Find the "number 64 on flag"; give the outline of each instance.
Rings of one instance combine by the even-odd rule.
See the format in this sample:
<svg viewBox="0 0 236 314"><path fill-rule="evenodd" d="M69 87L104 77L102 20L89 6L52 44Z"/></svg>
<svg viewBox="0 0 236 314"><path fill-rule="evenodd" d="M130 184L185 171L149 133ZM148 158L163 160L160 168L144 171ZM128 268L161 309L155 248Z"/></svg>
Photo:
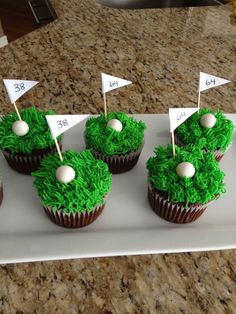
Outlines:
<svg viewBox="0 0 236 314"><path fill-rule="evenodd" d="M201 92L208 89L222 85L230 82L230 81L216 76L210 75L206 73L202 72L200 72L199 79L198 100L198 108L200 108L200 100Z"/></svg>
<svg viewBox="0 0 236 314"><path fill-rule="evenodd" d="M113 76L107 74L101 73L102 89L103 96L104 100L104 114L106 118L107 116L107 110L106 97L106 93L114 89L122 87L128 85L132 83L131 81L126 80Z"/></svg>

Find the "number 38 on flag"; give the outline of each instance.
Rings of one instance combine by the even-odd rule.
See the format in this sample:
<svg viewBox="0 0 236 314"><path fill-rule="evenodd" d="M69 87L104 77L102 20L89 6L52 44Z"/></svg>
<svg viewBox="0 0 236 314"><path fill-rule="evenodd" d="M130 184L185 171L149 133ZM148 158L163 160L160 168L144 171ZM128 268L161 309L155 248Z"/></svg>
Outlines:
<svg viewBox="0 0 236 314"><path fill-rule="evenodd" d="M60 135L74 126L78 123L82 121L88 117L90 115L46 115L46 119L51 133L53 139L55 139Z"/></svg>
<svg viewBox="0 0 236 314"><path fill-rule="evenodd" d="M3 81L7 91L8 95L10 99L11 103L13 103L17 100L28 91L37 84L38 84L38 81L22 80L18 80L4 79Z"/></svg>

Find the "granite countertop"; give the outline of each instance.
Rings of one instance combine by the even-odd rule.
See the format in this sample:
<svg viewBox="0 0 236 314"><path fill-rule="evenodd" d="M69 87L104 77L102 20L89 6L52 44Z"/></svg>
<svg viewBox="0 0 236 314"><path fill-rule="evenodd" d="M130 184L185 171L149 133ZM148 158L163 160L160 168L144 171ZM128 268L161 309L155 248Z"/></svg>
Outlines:
<svg viewBox="0 0 236 314"><path fill-rule="evenodd" d="M13 78L37 80L41 83L18 101L19 108L35 105L45 109L52 108L58 113L97 113L103 109L103 103L100 91L100 73L104 72L133 81L132 85L112 92L107 98L108 110L122 110L128 113L166 113L169 106L196 106L199 70L228 79L233 82L202 93L202 104L228 112L235 113L236 85L236 25L228 6L194 8L129 11L106 8L96 5L94 0L53 0L53 4L59 17L56 21L19 39L0 50L1 56L0 70L1 78ZM52 262L42 262L0 266L0 313L123 313L234 313L236 306L236 252L232 250L201 253L165 254L154 255L106 258L97 258ZM1 113L13 111L2 84L0 90Z"/></svg>

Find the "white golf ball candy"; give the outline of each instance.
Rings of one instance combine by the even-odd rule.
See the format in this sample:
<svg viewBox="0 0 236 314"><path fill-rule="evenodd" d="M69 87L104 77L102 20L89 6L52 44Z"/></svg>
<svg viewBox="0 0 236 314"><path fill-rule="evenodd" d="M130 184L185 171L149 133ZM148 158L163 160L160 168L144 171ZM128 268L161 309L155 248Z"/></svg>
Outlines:
<svg viewBox="0 0 236 314"><path fill-rule="evenodd" d="M61 182L62 183L68 183L72 181L75 177L75 172L73 168L69 166L65 165L64 166L60 166L56 171L56 176L57 180Z"/></svg>
<svg viewBox="0 0 236 314"><path fill-rule="evenodd" d="M15 134L19 136L23 136L27 134L29 130L29 126L28 125L25 121L19 120L17 121L15 121L12 126L12 130Z"/></svg>
<svg viewBox="0 0 236 314"><path fill-rule="evenodd" d="M176 172L179 177L184 177L189 178L193 177L195 173L195 169L193 165L189 162L183 162L179 164L176 168Z"/></svg>
<svg viewBox="0 0 236 314"><path fill-rule="evenodd" d="M215 115L211 114L212 113L209 113L205 114L201 117L200 122L201 126L205 128L210 128L214 127L215 124L217 120L216 119Z"/></svg>
<svg viewBox="0 0 236 314"><path fill-rule="evenodd" d="M117 119L112 119L108 121L108 126L109 126L118 132L119 132L121 131L123 127L121 122Z"/></svg>

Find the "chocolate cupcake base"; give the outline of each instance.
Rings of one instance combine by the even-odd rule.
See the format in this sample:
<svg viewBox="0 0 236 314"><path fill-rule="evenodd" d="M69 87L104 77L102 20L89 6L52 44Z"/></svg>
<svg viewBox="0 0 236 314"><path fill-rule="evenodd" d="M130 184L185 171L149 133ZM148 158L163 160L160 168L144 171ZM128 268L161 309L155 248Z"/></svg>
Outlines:
<svg viewBox="0 0 236 314"><path fill-rule="evenodd" d="M104 204L96 206L94 208L91 212L81 213L73 213L67 214L62 211L64 210L58 210L54 211L49 207L44 207L44 210L47 215L50 219L51 221L60 226L67 228L80 228L90 224L101 214L105 206L105 202Z"/></svg>
<svg viewBox="0 0 236 314"><path fill-rule="evenodd" d="M7 151L2 151L3 154L9 166L16 171L22 174L30 175L31 173L32 172L37 170L40 164L42 159L48 155L56 152L56 147L53 146L52 148L47 148L39 150L35 150L30 154L19 153L13 154Z"/></svg>
<svg viewBox="0 0 236 314"><path fill-rule="evenodd" d="M3 187L1 184L0 191L0 206L2 204L3 198Z"/></svg>
<svg viewBox="0 0 236 314"><path fill-rule="evenodd" d="M93 156L97 159L98 159L102 160L108 164L109 170L112 174L117 174L126 172L132 169L137 163L141 153L143 147L143 143L142 145L137 151L124 155L120 155L108 156L96 151L92 151Z"/></svg>
<svg viewBox="0 0 236 314"><path fill-rule="evenodd" d="M199 203L190 204L187 208L185 203L173 203L168 200L164 193L159 191L153 187L149 183L148 190L148 199L152 209L156 214L167 221L179 224L189 223L194 221L198 219L204 212L207 207L213 200L205 204L197 204Z"/></svg>

